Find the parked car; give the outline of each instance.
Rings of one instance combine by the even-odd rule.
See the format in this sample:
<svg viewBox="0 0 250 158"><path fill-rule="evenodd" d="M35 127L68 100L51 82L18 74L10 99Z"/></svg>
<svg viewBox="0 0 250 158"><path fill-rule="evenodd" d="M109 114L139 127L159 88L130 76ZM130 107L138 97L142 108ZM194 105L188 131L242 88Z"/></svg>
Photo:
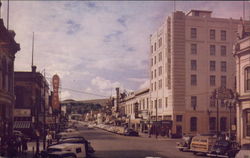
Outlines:
<svg viewBox="0 0 250 158"><path fill-rule="evenodd" d="M191 142L193 137L192 135L186 135L182 137L182 141L181 142L177 142L177 147L179 150L180 151L189 151L190 149Z"/></svg>
<svg viewBox="0 0 250 158"><path fill-rule="evenodd" d="M236 154L235 158L250 158L250 144L243 144L241 147L241 148L237 154Z"/></svg>
<svg viewBox="0 0 250 158"><path fill-rule="evenodd" d="M139 136L138 132L132 129L125 129L124 135L127 136Z"/></svg>
<svg viewBox="0 0 250 158"><path fill-rule="evenodd" d="M194 152L192 153L194 154L201 153L206 155L210 151L212 147L215 143L217 139L216 137L212 136L203 136L199 135L201 136L194 136L192 139L190 147L190 151Z"/></svg>
<svg viewBox="0 0 250 158"><path fill-rule="evenodd" d="M74 154L75 158L81 158L86 157L88 156L86 152L85 147L83 144L79 143L63 143L61 144L57 144L49 146L46 151L43 152L43 156L44 155L48 157L48 155L52 155L56 152L66 152L71 153L72 157Z"/></svg>
<svg viewBox="0 0 250 158"><path fill-rule="evenodd" d="M60 139L58 143L56 144L69 143L80 143L85 145L85 150L86 150L88 155L90 156L91 155L95 152L94 148L92 147L90 142L85 139L84 137L80 136L71 136L73 137L68 137Z"/></svg>
<svg viewBox="0 0 250 158"><path fill-rule="evenodd" d="M226 157L224 156L231 158L231 157L235 157L236 153L238 152L240 148L239 149L239 144L236 142L225 140L220 140L216 141L210 152L206 155L212 157Z"/></svg>
<svg viewBox="0 0 250 158"><path fill-rule="evenodd" d="M43 158L77 158L77 157L73 152L63 151L60 151L56 152L49 153Z"/></svg>

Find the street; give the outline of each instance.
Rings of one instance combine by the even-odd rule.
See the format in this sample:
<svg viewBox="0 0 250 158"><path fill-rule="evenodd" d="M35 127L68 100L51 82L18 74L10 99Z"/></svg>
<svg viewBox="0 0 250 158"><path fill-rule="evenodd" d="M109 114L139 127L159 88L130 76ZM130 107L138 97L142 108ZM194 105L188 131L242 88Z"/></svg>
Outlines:
<svg viewBox="0 0 250 158"><path fill-rule="evenodd" d="M173 158L194 158L192 157L201 158L205 156L196 156L189 152L181 152L176 149L176 145L177 139L165 139L159 138L157 139L154 137L149 138L145 137L132 137L119 135L98 129L88 129L84 127L80 127L79 129L81 133L86 139L90 141L95 150L95 157L100 158L141 158L150 157Z"/></svg>

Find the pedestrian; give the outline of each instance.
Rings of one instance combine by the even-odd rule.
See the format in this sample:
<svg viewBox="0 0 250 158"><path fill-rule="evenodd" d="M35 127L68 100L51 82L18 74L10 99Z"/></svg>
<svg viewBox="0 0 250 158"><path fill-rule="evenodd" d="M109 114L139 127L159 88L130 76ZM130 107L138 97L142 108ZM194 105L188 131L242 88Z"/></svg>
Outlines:
<svg viewBox="0 0 250 158"><path fill-rule="evenodd" d="M229 142L230 138L228 132L225 137L225 140L228 140Z"/></svg>
<svg viewBox="0 0 250 158"><path fill-rule="evenodd" d="M27 143L27 139L25 138L23 138L22 143L22 152L26 154L26 152L28 148Z"/></svg>
<svg viewBox="0 0 250 158"><path fill-rule="evenodd" d="M47 146L51 145L52 143L52 137L49 131L46 137L47 142Z"/></svg>

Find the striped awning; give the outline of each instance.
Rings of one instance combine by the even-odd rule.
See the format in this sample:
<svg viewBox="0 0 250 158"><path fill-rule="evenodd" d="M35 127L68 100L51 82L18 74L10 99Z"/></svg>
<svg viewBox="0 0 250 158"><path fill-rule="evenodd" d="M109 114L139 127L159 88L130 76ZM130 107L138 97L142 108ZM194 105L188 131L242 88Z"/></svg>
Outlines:
<svg viewBox="0 0 250 158"><path fill-rule="evenodd" d="M13 127L15 129L25 129L26 127L26 129L31 127L31 122L29 121L15 121Z"/></svg>

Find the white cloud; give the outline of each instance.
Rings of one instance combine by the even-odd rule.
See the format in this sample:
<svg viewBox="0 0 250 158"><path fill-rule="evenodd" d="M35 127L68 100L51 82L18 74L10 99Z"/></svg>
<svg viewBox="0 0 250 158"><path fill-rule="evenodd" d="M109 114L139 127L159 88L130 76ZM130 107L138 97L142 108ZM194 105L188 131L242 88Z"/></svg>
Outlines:
<svg viewBox="0 0 250 158"><path fill-rule="evenodd" d="M139 86L139 89L149 88L150 83L149 80L147 80Z"/></svg>
<svg viewBox="0 0 250 158"><path fill-rule="evenodd" d="M105 79L98 76L96 77L91 80L91 84L96 87L100 90L102 91L107 90L113 89L117 87L123 88L123 85L120 83L116 81L115 82L111 82L110 80Z"/></svg>
<svg viewBox="0 0 250 158"><path fill-rule="evenodd" d="M63 100L67 99L72 97L70 92L69 91L65 91L65 90L61 92L61 94L60 99Z"/></svg>

